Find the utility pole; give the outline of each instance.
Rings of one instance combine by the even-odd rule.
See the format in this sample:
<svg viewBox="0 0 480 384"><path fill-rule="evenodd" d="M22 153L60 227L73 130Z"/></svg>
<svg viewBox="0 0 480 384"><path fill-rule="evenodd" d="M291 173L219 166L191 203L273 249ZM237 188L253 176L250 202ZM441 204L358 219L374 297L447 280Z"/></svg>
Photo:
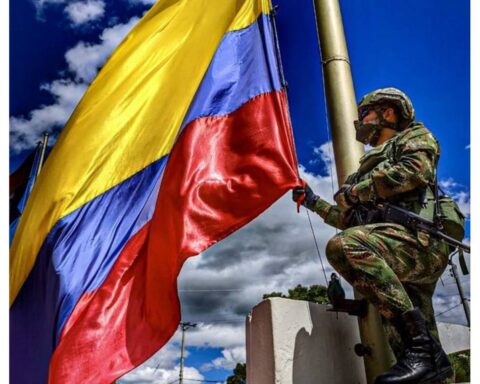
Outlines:
<svg viewBox="0 0 480 384"><path fill-rule="evenodd" d="M181 322L180 324L182 332L181 349L180 365L179 376L179 384L183 384L183 376L184 358L185 338L185 331L189 329L189 328L196 327L196 323L185 322Z"/></svg>
<svg viewBox="0 0 480 384"><path fill-rule="evenodd" d="M336 167L339 185L343 184L347 176L357 170L360 158L364 153L364 146L355 140L354 120L358 119L355 96L348 53L343 26L342 18L338 0L314 0L318 34L321 52L326 99L331 128ZM358 318L363 350L368 352L364 356L367 383L373 383L375 377L389 368L395 360L386 338L379 313L370 303L367 315ZM355 298L361 298L356 291Z"/></svg>
<svg viewBox="0 0 480 384"><path fill-rule="evenodd" d="M458 273L456 264L453 261L453 256L455 256L455 252L449 260L449 263L451 267L451 271L452 275L454 278L459 292L467 321L468 327L470 327L470 310L467 298L466 298Z"/></svg>

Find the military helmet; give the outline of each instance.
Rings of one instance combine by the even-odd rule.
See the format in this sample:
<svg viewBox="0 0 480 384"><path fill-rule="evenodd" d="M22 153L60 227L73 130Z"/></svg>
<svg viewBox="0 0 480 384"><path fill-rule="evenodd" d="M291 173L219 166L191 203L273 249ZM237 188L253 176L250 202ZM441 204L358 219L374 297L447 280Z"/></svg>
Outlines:
<svg viewBox="0 0 480 384"><path fill-rule="evenodd" d="M403 92L396 88L391 87L387 88L383 88L375 90L363 96L358 105L359 115L362 115L362 110L368 107L385 104L392 104L397 107L397 110L400 116L400 126L404 127L409 125L415 118L415 111L409 97Z"/></svg>

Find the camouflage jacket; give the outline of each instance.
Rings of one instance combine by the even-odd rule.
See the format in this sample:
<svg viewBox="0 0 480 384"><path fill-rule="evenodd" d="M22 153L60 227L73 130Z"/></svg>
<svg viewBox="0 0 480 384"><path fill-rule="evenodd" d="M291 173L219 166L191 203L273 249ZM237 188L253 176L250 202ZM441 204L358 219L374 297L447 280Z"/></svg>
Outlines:
<svg viewBox="0 0 480 384"><path fill-rule="evenodd" d="M434 201L433 193L429 185L434 182L437 164L440 153L439 144L430 131L420 122L413 122L404 130L398 133L381 145L370 150L361 158L358 170L349 176L345 183L356 185L359 200L362 205L371 206L377 202L386 201L394 203L428 218L432 218ZM348 221L349 211L343 211L337 205L333 205L322 199L318 199L314 210L329 224L340 229L344 229L350 226ZM421 201L425 196L428 203L427 208L422 208Z"/></svg>

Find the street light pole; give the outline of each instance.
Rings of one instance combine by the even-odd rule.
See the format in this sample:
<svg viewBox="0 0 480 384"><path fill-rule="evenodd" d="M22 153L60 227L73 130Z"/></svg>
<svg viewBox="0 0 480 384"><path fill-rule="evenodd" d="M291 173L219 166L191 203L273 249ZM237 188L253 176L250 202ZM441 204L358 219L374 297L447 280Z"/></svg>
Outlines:
<svg viewBox="0 0 480 384"><path fill-rule="evenodd" d="M458 274L457 267L453 261L453 257L455 254L450 258L449 262L451 269L452 276L454 277L458 290L464 310L468 326L469 328L470 326L470 310L467 298L466 297Z"/></svg>
<svg viewBox="0 0 480 384"><path fill-rule="evenodd" d="M184 358L185 338L185 331L189 329L189 328L196 327L197 324L188 322L181 322L180 324L182 332L181 349L180 363L179 378L179 384L183 384L183 378Z"/></svg>

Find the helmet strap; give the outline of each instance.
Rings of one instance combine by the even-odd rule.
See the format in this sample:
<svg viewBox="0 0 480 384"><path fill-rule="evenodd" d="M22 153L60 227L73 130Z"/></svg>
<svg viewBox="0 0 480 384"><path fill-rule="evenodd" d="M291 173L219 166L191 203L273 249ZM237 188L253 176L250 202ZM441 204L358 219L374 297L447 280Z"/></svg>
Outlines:
<svg viewBox="0 0 480 384"><path fill-rule="evenodd" d="M377 118L379 122L382 127L391 128L391 129L398 130L399 128L398 123L394 122L389 122L383 117L383 113L384 113L386 109L379 107L375 107L374 110L377 116Z"/></svg>
<svg viewBox="0 0 480 384"><path fill-rule="evenodd" d="M378 128L372 136L369 143L371 145L374 147L376 146L378 141L380 137L381 130L379 129Z"/></svg>

